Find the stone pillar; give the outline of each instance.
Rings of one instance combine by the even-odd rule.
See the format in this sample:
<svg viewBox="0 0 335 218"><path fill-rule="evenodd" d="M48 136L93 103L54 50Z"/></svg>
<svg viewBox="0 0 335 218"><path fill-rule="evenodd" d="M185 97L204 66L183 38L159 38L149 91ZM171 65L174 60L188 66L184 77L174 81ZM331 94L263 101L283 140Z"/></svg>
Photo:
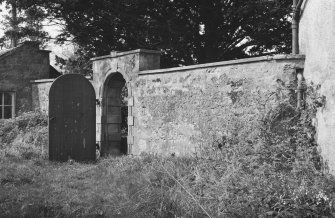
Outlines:
<svg viewBox="0 0 335 218"><path fill-rule="evenodd" d="M105 133L103 133L104 124L104 120L106 120L103 110L104 106L104 91L106 83L115 73L120 73L123 77L125 79L128 90L128 96L129 100L128 107L128 137L127 141L128 145L128 153L131 153L132 144L135 142L132 134L134 125L133 110L134 101L133 94L134 82L140 71L159 69L160 65L160 52L151 50L138 49L136 50L125 52L121 52L113 51L108 55L95 58L92 59L93 63L93 79L92 83L95 89L97 102L97 106L96 111L97 115L96 119L97 127L97 142L100 143L103 139Z"/></svg>

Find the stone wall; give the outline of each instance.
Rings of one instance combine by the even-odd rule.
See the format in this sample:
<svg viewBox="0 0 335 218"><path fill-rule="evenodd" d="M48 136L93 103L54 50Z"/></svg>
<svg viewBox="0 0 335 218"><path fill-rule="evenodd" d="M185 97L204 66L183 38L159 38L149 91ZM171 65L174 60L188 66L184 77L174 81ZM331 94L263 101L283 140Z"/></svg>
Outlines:
<svg viewBox="0 0 335 218"><path fill-rule="evenodd" d="M32 110L32 87L29 81L44 78L49 78L49 51L45 51L39 50L37 43L27 42L20 45L19 46L1 54L0 57L0 91L5 92L15 92L16 98L16 113L26 111Z"/></svg>
<svg viewBox="0 0 335 218"><path fill-rule="evenodd" d="M105 81L115 73L121 73L125 80L128 88L129 103L128 112L128 135L129 152L136 155L144 152L149 153L154 153L182 155L198 152L201 147L214 145L223 137L233 134L239 134L247 140L257 133L252 131L258 123L259 114L265 106L260 104L265 101L280 88L287 87L296 79L296 68L303 69L304 57L299 55L295 56L283 55L253 58L167 69L157 69L159 65L155 61L159 55L153 52L143 52L139 50L126 53L118 53L93 59L93 83L98 99L103 102L102 95ZM97 141L101 140L102 105L97 105Z"/></svg>
<svg viewBox="0 0 335 218"><path fill-rule="evenodd" d="M320 146L322 155L329 166L331 173L335 174L335 48L335 0L307 0L303 5L302 9L303 13L300 22L300 30L299 34L300 42L300 52L306 56L304 75L306 79L309 83L312 82L316 85L321 85L320 94L326 97L326 104L318 110L316 128L317 126L317 141Z"/></svg>
<svg viewBox="0 0 335 218"><path fill-rule="evenodd" d="M41 79L39 80L34 80L30 81L32 89L32 108L33 110L42 112L46 114L48 114L49 106L49 94L50 88L55 79ZM92 83L91 77L87 76L86 78Z"/></svg>
<svg viewBox="0 0 335 218"><path fill-rule="evenodd" d="M47 114L48 113L49 101L49 91L54 79L44 79L40 80L37 80L31 81L32 91L32 106L33 110L37 110Z"/></svg>
<svg viewBox="0 0 335 218"><path fill-rule="evenodd" d="M296 68L303 68L303 59L299 56L276 56L255 58L178 68L139 72L133 91L134 101L134 110L133 115L135 119L134 130L134 136L135 142L132 150L134 154L146 152L181 155L189 154L200 151L203 147L217 146L221 139L236 134L247 141L257 133L253 130L257 129L259 114L262 110L261 103L282 85L288 86L296 77Z"/></svg>

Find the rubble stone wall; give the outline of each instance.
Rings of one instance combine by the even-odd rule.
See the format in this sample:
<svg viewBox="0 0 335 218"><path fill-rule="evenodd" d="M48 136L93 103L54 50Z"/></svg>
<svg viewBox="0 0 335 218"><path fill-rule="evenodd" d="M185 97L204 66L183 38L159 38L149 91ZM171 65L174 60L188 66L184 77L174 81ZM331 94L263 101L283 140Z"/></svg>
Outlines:
<svg viewBox="0 0 335 218"><path fill-rule="evenodd" d="M166 69L157 69L159 65L156 60L159 54L138 51L127 53L118 53L93 59L93 83L98 98L103 102L102 95L105 80L115 73L121 73L126 81L128 89L129 104L128 111L128 136L129 152L133 154L152 153L186 155L200 151L202 148L212 146L222 138L231 134L239 134L247 139L256 133L252 131L258 124L259 113L263 107L260 103L282 86L288 87L296 78L296 69L302 69L305 61L303 56L278 55L190 66ZM97 105L97 140L100 140L99 133L101 125L102 110L101 105Z"/></svg>

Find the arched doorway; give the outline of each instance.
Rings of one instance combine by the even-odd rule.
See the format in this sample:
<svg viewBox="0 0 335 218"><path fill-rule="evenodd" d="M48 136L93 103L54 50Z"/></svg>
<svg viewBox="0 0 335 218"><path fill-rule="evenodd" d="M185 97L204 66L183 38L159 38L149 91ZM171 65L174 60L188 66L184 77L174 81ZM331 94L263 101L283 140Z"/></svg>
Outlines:
<svg viewBox="0 0 335 218"><path fill-rule="evenodd" d="M106 80L104 86L102 102L102 129L101 154L104 156L111 155L116 156L120 155L127 154L127 141L128 127L127 122L128 108L126 100L127 98L127 91L126 82L121 73L114 73L109 76Z"/></svg>

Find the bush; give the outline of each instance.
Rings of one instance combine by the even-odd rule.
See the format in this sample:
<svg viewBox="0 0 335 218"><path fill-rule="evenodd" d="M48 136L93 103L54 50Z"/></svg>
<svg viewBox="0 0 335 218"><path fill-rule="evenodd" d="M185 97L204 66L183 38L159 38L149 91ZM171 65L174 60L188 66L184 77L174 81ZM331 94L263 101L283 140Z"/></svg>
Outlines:
<svg viewBox="0 0 335 218"><path fill-rule="evenodd" d="M2 155L9 156L21 157L25 159L29 159L42 156L44 157L48 154L46 154L48 143L47 116L39 112L27 112L13 119L4 120L0 120L0 147Z"/></svg>

